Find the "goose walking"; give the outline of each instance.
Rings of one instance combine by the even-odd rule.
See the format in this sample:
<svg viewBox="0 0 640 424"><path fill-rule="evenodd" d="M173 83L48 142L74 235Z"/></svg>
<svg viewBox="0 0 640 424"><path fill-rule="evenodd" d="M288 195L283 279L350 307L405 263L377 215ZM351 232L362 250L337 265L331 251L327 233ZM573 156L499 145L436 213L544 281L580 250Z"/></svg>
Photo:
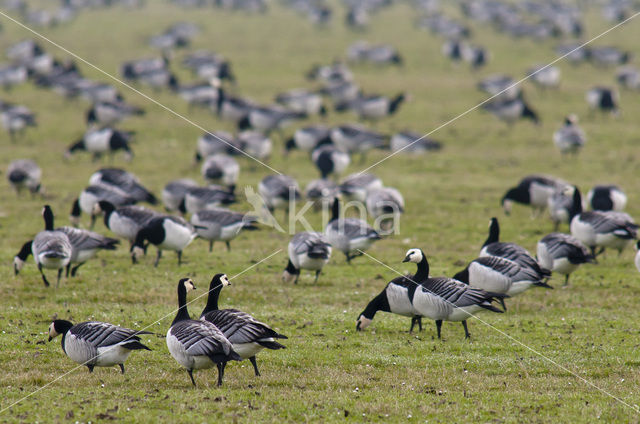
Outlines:
<svg viewBox="0 0 640 424"><path fill-rule="evenodd" d="M627 202L627 196L617 185L597 185L590 190L587 195L587 202L592 210L609 211L623 211Z"/></svg>
<svg viewBox="0 0 640 424"><path fill-rule="evenodd" d="M34 161L27 159L21 159L10 162L7 171L7 178L9 183L19 196L22 189L25 188L29 190L32 194L39 193L42 188L41 184L42 170Z"/></svg>
<svg viewBox="0 0 640 424"><path fill-rule="evenodd" d="M234 239L244 230L257 230L255 223L257 219L248 215L221 208L214 208L216 209L203 210L193 214L190 221L194 227L197 235L202 238L209 241L209 250L211 253L215 241L224 241L227 247L227 251L231 251L230 241Z"/></svg>
<svg viewBox="0 0 640 424"><path fill-rule="evenodd" d="M172 250L176 251L178 260L178 265L182 265L182 251L195 239L196 235L194 227L182 218L173 216L159 216L153 218L140 229L137 234L131 248L131 252L132 262L135 264L145 252L145 242L157 246L157 255L153 267L157 267L162 255L162 250Z"/></svg>
<svg viewBox="0 0 640 424"><path fill-rule="evenodd" d="M565 275L565 279L564 286L568 285L570 274L573 272L582 264L595 262L594 256L590 254L589 250L579 240L572 236L556 232L548 234L537 243L537 257L541 266L554 272Z"/></svg>
<svg viewBox="0 0 640 424"><path fill-rule="evenodd" d="M192 320L188 312L186 301L188 292L195 289L193 282L190 278L184 278L179 281L177 288L179 309L166 335L166 340L168 349L174 359L187 370L192 383L195 387L195 381L193 377L193 370L207 369L217 365L218 371L218 386L222 386L224 371L224 364L231 360L243 360L234 350L231 343L215 325L207 321L201 320Z"/></svg>
<svg viewBox="0 0 640 424"><path fill-rule="evenodd" d="M233 350L240 356L242 360L249 359L253 367L256 376L260 376L255 355L265 348L273 350L286 349L282 344L278 343L275 339L288 339L283 335L278 333L265 324L257 320L249 314L236 309L218 309L219 296L222 288L231 284L225 274L217 274L211 279L207 303L201 314L200 319L214 324L232 344ZM223 372L227 363L223 363L222 368Z"/></svg>
<svg viewBox="0 0 640 424"><path fill-rule="evenodd" d="M282 278L285 283L292 283L297 284L301 269L315 271L315 278L314 283L316 283L323 267L327 264L331 256L332 250L331 246L322 234L314 232L301 232L296 234L288 244L288 251L289 259L286 267L283 273Z"/></svg>
<svg viewBox="0 0 640 424"><path fill-rule="evenodd" d="M68 158L77 151L86 151L92 153L94 161L100 158L102 154L109 152L112 155L119 150L125 151L125 160L130 161L133 156L129 143L133 134L107 127L100 129L87 131L82 138L71 145L64 154Z"/></svg>
<svg viewBox="0 0 640 424"><path fill-rule="evenodd" d="M324 233L326 240L330 243L332 247L343 252L346 258L347 263L350 264L352 259L363 254L361 251L365 251L372 246L374 242L381 239L380 235L370 226L365 221L355 218L348 218L340 217L340 206L339 199L336 197L333 202L331 219L326 226Z"/></svg>
<svg viewBox="0 0 640 424"><path fill-rule="evenodd" d="M92 321L79 323L75 325L66 320L55 320L50 324L48 342L62 334L61 345L64 353L75 362L88 367L90 374L96 366L103 367L119 366L122 374L126 373L124 364L133 350L152 350L140 342L140 335L153 333L145 331L138 331L121 327L105 322Z"/></svg>

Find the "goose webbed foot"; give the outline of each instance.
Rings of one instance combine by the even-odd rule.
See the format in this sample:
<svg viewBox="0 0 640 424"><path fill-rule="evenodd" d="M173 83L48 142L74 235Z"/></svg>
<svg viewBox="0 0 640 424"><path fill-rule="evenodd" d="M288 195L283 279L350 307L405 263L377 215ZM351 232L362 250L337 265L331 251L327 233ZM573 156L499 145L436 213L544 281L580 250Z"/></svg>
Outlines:
<svg viewBox="0 0 640 424"><path fill-rule="evenodd" d="M255 376L259 376L261 375L258 369L257 362L256 363L256 358L257 357L253 356L249 358L250 361L253 366L255 372Z"/></svg>
<svg viewBox="0 0 640 424"><path fill-rule="evenodd" d="M65 277L68 278L69 278L70 273L70 269L71 265L70 263L64 268L66 268L66 272Z"/></svg>
<svg viewBox="0 0 640 424"><path fill-rule="evenodd" d="M464 328L465 334L465 339L470 339L471 336L468 330L467 323L465 319L464 321L463 319L462 324Z"/></svg>
<svg viewBox="0 0 640 424"><path fill-rule="evenodd" d="M92 373L94 369L95 365L91 364L88 364L87 367L89 371L89 373Z"/></svg>

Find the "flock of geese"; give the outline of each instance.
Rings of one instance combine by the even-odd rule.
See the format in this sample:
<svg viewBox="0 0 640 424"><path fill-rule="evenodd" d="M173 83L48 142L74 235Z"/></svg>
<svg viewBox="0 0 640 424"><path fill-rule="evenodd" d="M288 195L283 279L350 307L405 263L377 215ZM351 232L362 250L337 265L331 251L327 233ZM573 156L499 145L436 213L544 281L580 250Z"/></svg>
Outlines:
<svg viewBox="0 0 640 424"><path fill-rule="evenodd" d="M66 279L75 277L80 267L99 252L116 250L123 239L127 241L132 264L143 263L149 245L155 246L157 267L165 250L176 252L179 267L185 250L197 237L206 241L210 252L219 241L231 251L231 241L245 231L267 228L265 218L280 210L287 212L293 202L306 198L318 208L330 208L331 216L322 232L307 231L294 234L288 245L288 260L281 279L286 283L297 283L303 271L313 273L316 283L335 250L342 252L348 264L390 234L406 208L402 193L370 172L342 176L357 154L362 164L372 149L418 154L440 150L442 143L408 129L389 135L365 126L393 117L412 97L407 93L385 95L363 92L347 63L402 67L406 61L394 46L357 42L346 50L346 61L314 66L306 75L315 88L297 88L275 94L273 104L263 104L235 95L237 84L230 61L215 52L199 51L186 53L181 63L197 80L184 85L172 71L172 50L187 48L200 29L190 23L178 23L149 38L150 47L163 51L161 56L127 61L120 66L120 76L129 83L171 92L193 107L209 109L214 117L234 123L237 134L218 131L205 133L196 141L194 158L205 184L186 178L169 179L158 198L136 175L117 167L102 168L89 176L87 185L70 205L70 226L55 227L53 210L46 204L43 209L44 229L22 245L12 262L17 275L32 255L45 286L51 285L44 270L57 271L56 288L66 269ZM392 279L357 317L356 330L366 330L379 310L411 318L410 332L426 318L435 321L439 339L443 321L461 322L467 339L470 335L466 321L478 311L506 312L508 299L535 287L552 288L547 282L553 273L565 276L565 286L579 265L597 262L597 258L607 247L621 252L637 238L638 225L623 211L628 200L622 189L613 185L597 185L583 198L578 186L548 175L528 175L505 193L500 202L507 216L515 203L531 206L534 216L548 211L556 230L540 239L534 255L519 244L500 241L499 220L491 217L488 236L475 259L452 277L432 277L426 255L420 248L410 248L402 261L416 264L416 273ZM115 86L85 77L73 61L57 59L34 40L22 40L7 49L8 64L0 66L0 85L8 89L28 81L72 99L81 98L91 103L85 113L86 131L64 151L66 159L79 152L89 152L95 161L105 154L123 153L126 161L134 160L131 141L136 134L116 127L127 119L149 119L143 108L128 103ZM181 278L177 286L178 310L165 338L170 355L186 370L195 387L194 370L218 367L218 385L222 384L227 362L249 359L258 377L257 355L262 349L283 350L280 340L288 338L242 310L218 308L220 291L231 283L225 274L217 273L210 282L207 304L197 320L187 310L187 296L196 286L190 278ZM124 374L124 363L133 350L149 350L140 337L147 333L96 321L77 323L55 319L49 327L49 340L61 335L64 354L87 368L119 366ZM478 0L462 3L465 16L472 21L494 22L499 30L510 35L539 39L558 33L580 36L582 25L578 10L551 2L545 7L512 8L507 2ZM303 190L293 176L269 174L257 184L257 198L246 197L254 213L237 212L227 207L241 201L235 190L241 172L246 171L243 155L258 161L268 160L279 140L287 154L296 149L307 153L319 176ZM471 42L468 26L439 12L436 1L421 0L415 6L428 15L417 24L446 39L441 52L453 62L464 60L474 71L485 66L492 57L488 49ZM511 126L522 118L538 123L541 119L511 75L493 75L478 81L478 89L494 97L482 108ZM604 67L623 65L616 78L626 89L637 89L640 81L629 54L612 47L593 47L572 51L571 44L557 47L574 63L589 61ZM44 194L42 169L31 159L17 159L10 163L5 176L18 195L25 190L34 195ZM24 136L24 130L38 122L29 108L0 100L0 120L14 143ZM562 125L550 138L561 153L577 154L587 139L575 114L568 113ZM592 109L614 114L619 112L619 95L614 87L598 86L587 90L585 99ZM370 14L386 7L388 2L361 0L349 5L346 23L354 29L367 27ZM525 72L542 90L554 90L560 83L560 69L535 65ZM331 9L322 1L292 1L285 3L320 24L328 22ZM351 113L359 122L330 126L323 124L298 126L285 138L286 128L310 117L322 118L329 114ZM345 216L342 210L344 199L359 202L376 224L370 225L366 219ZM217 6L253 11L262 10L267 4L256 0L216 1ZM173 0L180 7L203 7L207 1ZM93 231L99 218L117 239ZM541 19L538 25L524 25L522 18L527 12ZM74 16L85 7L79 2L67 12ZM89 229L82 228L82 214L89 216ZM25 17L37 18L35 12L20 8ZM163 205L164 212L138 204ZM569 233L557 232L561 225L568 225ZM634 262L640 271L640 254Z"/></svg>

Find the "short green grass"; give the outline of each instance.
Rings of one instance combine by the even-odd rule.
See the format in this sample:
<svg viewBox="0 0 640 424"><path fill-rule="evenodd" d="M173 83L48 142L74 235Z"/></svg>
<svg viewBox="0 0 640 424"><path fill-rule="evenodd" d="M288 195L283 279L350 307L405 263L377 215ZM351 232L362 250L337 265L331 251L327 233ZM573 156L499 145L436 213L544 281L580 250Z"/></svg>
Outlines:
<svg viewBox="0 0 640 424"><path fill-rule="evenodd" d="M67 223L70 205L94 170L110 162L94 163L81 154L63 163L63 149L83 132L86 102L70 101L28 84L2 94L1 98L27 105L37 111L39 126L13 145L2 134L0 166L4 169L14 158L33 157L43 167L47 198L16 197L3 178L0 187L1 286L0 391L3 409L0 422L94 422L115 419L123 422L300 421L573 422L638 422L637 412L613 399L613 395L637 409L639 385L637 279L631 248L619 256L610 251L597 266L586 266L574 273L570 288L561 288L561 278L552 278L555 290L533 290L508 302L508 314L484 314L470 321L471 341L464 340L461 324L445 323L442 340L436 340L432 321L422 333L408 334L409 319L380 313L368 331L355 333L355 320L366 304L396 274L366 258L357 258L350 267L337 252L316 285L304 273L297 286L280 282L289 236L266 229L239 236L229 253L220 245L210 255L204 242L196 241L184 252L185 262L180 268L169 252L156 270L150 257L132 267L126 248L104 253L80 269L79 277L63 281L59 289L44 288L32 261L14 278L10 262L22 243L43 227L39 209L45 201L53 206L59 226ZM526 83L526 93L543 118L540 128L524 122L509 131L492 117L476 111L432 135L445 143L442 153L417 157L398 155L371 170L405 195L407 205L400 234L377 243L368 253L402 272L413 269L400 262L409 247L421 247L428 254L434 274L452 275L479 252L490 216L500 216L504 240L515 241L534 251L536 241L552 229L547 218L530 219L528 209L517 207L509 218L499 210L500 195L524 175L534 172L553 174L579 184L584 191L597 182L621 184L629 196L628 212L638 217L638 94L623 92L621 118L588 117L583 92L596 83L613 84L614 70L559 63L564 78L559 91L543 93ZM405 4L397 4L375 16L367 32L352 33L342 26L342 8L329 28L318 29L276 3L264 17L216 10L180 10L167 2L152 1L142 10L110 9L83 12L72 24L42 31L48 37L112 74L121 61L154 54L146 44L147 37L182 19L197 22L203 30L192 46L219 52L231 59L239 82L236 92L267 103L280 90L308 85L302 74L312 65L340 57L351 42L360 39L394 44L407 60L404 69L353 66L357 80L367 92L411 92L412 99L397 116L377 126L387 132L407 128L426 133L484 98L473 88L479 77L500 71L520 77L531 64L553 61L553 41L512 41L483 26L472 24L476 42L489 46L493 57L487 69L475 74L463 66L453 66L439 54L441 40L413 27L414 12ZM255 378L248 362L230 364L222 388L215 387L215 370L196 372L197 389L192 389L186 372L170 357L163 339L176 307L175 288L179 277L192 276L202 296L214 272L239 273L279 250L278 254L236 278L222 294L222 305L246 310L288 336L286 350L262 353L258 358L263 377ZM184 176L200 180L199 171L191 162L199 130L122 87L128 100L147 108L147 117L127 120L121 127L137 131L134 162L125 165L118 156L113 163L131 170L158 194L168 180ZM123 377L116 369L81 370L60 351L59 340L46 344L46 331L52 316L78 321L98 319L134 328L148 327L159 335L143 338L154 351L133 353ZM551 133L569 112L579 113L590 141L578 158L562 159L551 142ZM283 159L281 140L277 139L270 166L296 177L303 185L317 176L302 152ZM171 93L143 91L210 130L231 128L200 109L192 111ZM618 45L637 53L638 24L634 21L604 37L598 44ZM239 186L254 185L269 171L240 157L243 169ZM3 18L0 48L31 35ZM594 36L608 28L595 9L587 11L587 36ZM561 368L499 333L496 328L557 363ZM204 305L202 297L189 307L195 316ZM102 80L107 77L83 65L86 74ZM172 67L184 81L190 76L176 64ZM369 155L368 164L383 158L384 151ZM63 58L64 54L43 41L44 48ZM314 215L309 220L320 230L320 218ZM458 16L458 9L447 5L447 14ZM331 116L330 124L352 118ZM363 169L355 162L348 171Z"/></svg>

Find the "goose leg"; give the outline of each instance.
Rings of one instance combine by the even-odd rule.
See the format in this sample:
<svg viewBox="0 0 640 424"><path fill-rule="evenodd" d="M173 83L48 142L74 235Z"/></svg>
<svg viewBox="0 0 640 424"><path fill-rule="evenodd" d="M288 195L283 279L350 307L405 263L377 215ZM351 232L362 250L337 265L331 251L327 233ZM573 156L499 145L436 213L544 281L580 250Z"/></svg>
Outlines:
<svg viewBox="0 0 640 424"><path fill-rule="evenodd" d="M158 248L156 259L154 263L154 267L157 267L159 263L160 259L162 255L162 251L159 249Z"/></svg>
<svg viewBox="0 0 640 424"><path fill-rule="evenodd" d="M213 239L212 241L211 239L209 242L209 252L212 252L213 247L214 243Z"/></svg>
<svg viewBox="0 0 640 424"><path fill-rule="evenodd" d="M40 271L42 278L43 281L46 287L49 287L50 285L50 284L47 279L43 271L42 266L41 264L38 264L38 270Z"/></svg>
<svg viewBox="0 0 640 424"><path fill-rule="evenodd" d="M350 262L351 260L351 256L347 253L345 253L347 265L348 263L350 266L351 262Z"/></svg>
<svg viewBox="0 0 640 424"><path fill-rule="evenodd" d="M96 365L90 364L87 365L87 366L89 370L90 373L92 373L95 366Z"/></svg>
<svg viewBox="0 0 640 424"><path fill-rule="evenodd" d="M218 373L218 380L217 384L218 386L222 386L223 379L225 366L226 366L226 362L220 362L222 363L217 363Z"/></svg>
<svg viewBox="0 0 640 424"><path fill-rule="evenodd" d="M231 241L226 241L226 243L227 251L229 252L231 251L230 242Z"/></svg>
<svg viewBox="0 0 640 424"><path fill-rule="evenodd" d="M69 263L68 265L67 263L66 270L66 275L65 273L66 278L69 278L70 272L71 263Z"/></svg>
<svg viewBox="0 0 640 424"><path fill-rule="evenodd" d="M423 331L422 324L422 318L420 315L418 318L417 316L417 321L420 333L421 332Z"/></svg>
<svg viewBox="0 0 640 424"><path fill-rule="evenodd" d="M569 282L569 276L571 275L567 274L565 277L565 281L563 287L564 287L568 286Z"/></svg>
<svg viewBox="0 0 640 424"><path fill-rule="evenodd" d="M315 283L317 283L319 276L321 272L321 270L317 270L315 274L314 284Z"/></svg>
<svg viewBox="0 0 640 424"><path fill-rule="evenodd" d="M259 376L261 375L258 369L255 355L249 358L249 359L254 368L255 374L255 376Z"/></svg>
<svg viewBox="0 0 640 424"><path fill-rule="evenodd" d="M179 267L182 263L182 251L179 251L177 252L178 262Z"/></svg>
<svg viewBox="0 0 640 424"><path fill-rule="evenodd" d="M92 230L94 228L97 216L93 214L91 215L90 226L90 230Z"/></svg>
<svg viewBox="0 0 640 424"><path fill-rule="evenodd" d="M462 323L463 326L465 331L465 339L469 339L470 338L470 334L467 327L467 323L466 320L463 320Z"/></svg>
<svg viewBox="0 0 640 424"><path fill-rule="evenodd" d="M505 311L505 313L507 309L504 301L504 298L499 298L499 301L502 307L503 307L503 311Z"/></svg>
<svg viewBox="0 0 640 424"><path fill-rule="evenodd" d="M83 262L79 264L78 265L71 269L71 276L74 277L76 276L78 269L85 263ZM68 279L68 274L67 277Z"/></svg>
<svg viewBox="0 0 640 424"><path fill-rule="evenodd" d="M187 371L191 379L193 386L196 387L196 385L195 381L193 377L193 370L189 369Z"/></svg>
<svg viewBox="0 0 640 424"><path fill-rule="evenodd" d="M63 268L59 268L61 269L58 269L57 277L56 288L60 287L59 286L60 280L63 272Z"/></svg>
<svg viewBox="0 0 640 424"><path fill-rule="evenodd" d="M415 316L411 318L411 324L409 332L411 334L413 331L413 329L416 323L416 318Z"/></svg>
<svg viewBox="0 0 640 424"><path fill-rule="evenodd" d="M118 364L121 370L121 374L125 374L125 369L124 364Z"/></svg>
<svg viewBox="0 0 640 424"><path fill-rule="evenodd" d="M435 323L436 323L437 331L437 335L438 339L441 339L441 332L442 320L436 320Z"/></svg>

